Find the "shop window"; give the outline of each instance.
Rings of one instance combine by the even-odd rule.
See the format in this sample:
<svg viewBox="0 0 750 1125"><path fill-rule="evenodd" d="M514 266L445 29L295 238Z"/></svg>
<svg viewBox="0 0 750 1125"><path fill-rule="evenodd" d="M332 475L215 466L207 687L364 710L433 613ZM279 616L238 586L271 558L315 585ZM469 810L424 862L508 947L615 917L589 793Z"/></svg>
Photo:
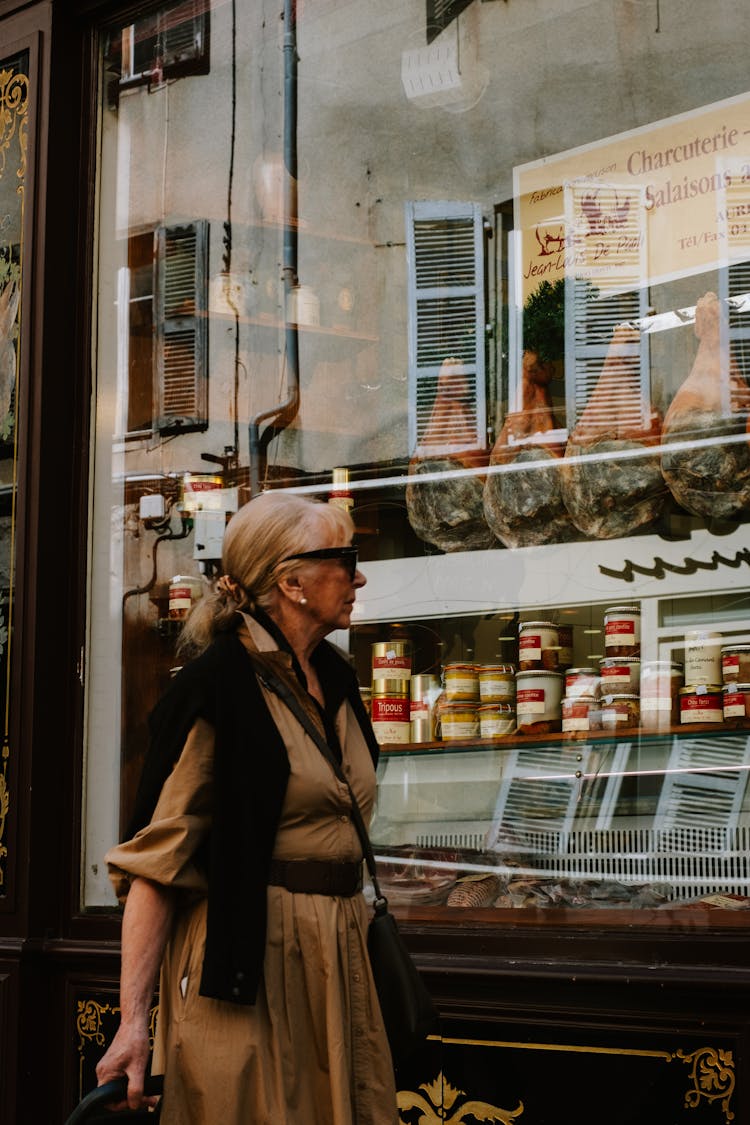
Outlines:
<svg viewBox="0 0 750 1125"><path fill-rule="evenodd" d="M165 434L205 429L208 423L207 410L207 222L200 221L182 226L164 227L131 237L128 242L128 268L125 275L127 319L122 338L123 363L127 363L124 397L126 403L124 431L128 437L138 437L155 432Z"/></svg>
<svg viewBox="0 0 750 1125"><path fill-rule="evenodd" d="M177 6L161 7L112 33L105 52L105 64L111 77L108 88L109 105L117 105L120 91L139 86L158 87L166 80L209 72L209 0L185 0Z"/></svg>
<svg viewBox="0 0 750 1125"><path fill-rule="evenodd" d="M406 206L409 328L409 453L435 454L485 448L487 442L484 331L484 266L482 214L477 204L456 202L409 202Z"/></svg>

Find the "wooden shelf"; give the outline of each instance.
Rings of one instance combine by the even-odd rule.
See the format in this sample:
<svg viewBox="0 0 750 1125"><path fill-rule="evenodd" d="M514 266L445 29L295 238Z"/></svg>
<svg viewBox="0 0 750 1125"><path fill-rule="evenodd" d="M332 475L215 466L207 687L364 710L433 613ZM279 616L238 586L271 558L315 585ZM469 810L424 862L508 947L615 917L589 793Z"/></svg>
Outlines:
<svg viewBox="0 0 750 1125"><path fill-rule="evenodd" d="M672 726L662 731L652 731L637 727L624 728L616 731L562 732L527 735L515 734L492 739L477 738L465 740L432 741L428 742L381 744L380 749L381 756L412 755L438 751L450 753L463 753L475 750L509 750L530 746L547 746L551 748L582 744L613 744L625 741L634 741L651 743L669 740L676 736L684 738L704 737L708 734L723 737L750 732L750 720L746 720L740 725L730 725L709 723Z"/></svg>

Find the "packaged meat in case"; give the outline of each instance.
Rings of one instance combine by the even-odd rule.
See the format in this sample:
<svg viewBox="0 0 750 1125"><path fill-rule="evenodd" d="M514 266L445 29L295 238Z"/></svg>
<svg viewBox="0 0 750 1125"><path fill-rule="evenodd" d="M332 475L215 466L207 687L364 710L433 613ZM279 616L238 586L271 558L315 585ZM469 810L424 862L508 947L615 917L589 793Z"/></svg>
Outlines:
<svg viewBox="0 0 750 1125"><path fill-rule="evenodd" d="M633 605L608 607L604 612L605 651L608 657L639 657L641 637L640 632L640 607Z"/></svg>

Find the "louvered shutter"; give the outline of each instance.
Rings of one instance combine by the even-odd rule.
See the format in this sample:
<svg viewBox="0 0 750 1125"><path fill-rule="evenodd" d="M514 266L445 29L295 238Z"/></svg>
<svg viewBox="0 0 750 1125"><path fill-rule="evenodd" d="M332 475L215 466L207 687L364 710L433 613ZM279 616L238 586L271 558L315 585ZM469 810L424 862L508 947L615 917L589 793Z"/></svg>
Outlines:
<svg viewBox="0 0 750 1125"><path fill-rule="evenodd" d="M482 212L477 204L453 202L411 202L406 204L406 243L408 282L408 319L409 453L438 454L485 448L487 442L484 333L484 275ZM464 420L459 433L452 427L441 430L432 415L441 366L449 357L459 361L443 379L441 393L443 402L452 401L461 407Z"/></svg>
<svg viewBox="0 0 750 1125"><path fill-rule="evenodd" d="M156 244L155 265L156 274L154 291L156 336L155 429L160 432L205 429L208 423L207 398L207 260L208 223L202 220L188 225L161 228L155 232Z"/></svg>
<svg viewBox="0 0 750 1125"><path fill-rule="evenodd" d="M565 283L565 313L566 333L565 356L566 406L568 431L572 432L586 407L601 374L616 325L642 318L647 312L647 260L642 187L575 183L565 185L566 244L576 248L575 272L568 271ZM650 378L646 340L643 333L639 342L622 346L619 358L619 386L615 389L609 407L621 400L620 422L638 429L647 425L650 406Z"/></svg>
<svg viewBox="0 0 750 1125"><path fill-rule="evenodd" d="M207 42L207 17L205 0L186 0L182 4L159 12L157 22L157 53L161 61L162 69L166 71L171 67L201 59L205 54Z"/></svg>
<svg viewBox="0 0 750 1125"><path fill-rule="evenodd" d="M722 321L722 332L728 327L731 352L745 379L750 383L750 182L745 178L744 169L736 166L732 168L730 177L719 197L719 217L718 226L720 241L726 252L726 268L722 269L719 276L719 297L728 301L729 309L727 325Z"/></svg>
<svg viewBox="0 0 750 1125"><path fill-rule="evenodd" d="M468 7L472 0L426 0L426 21L427 41L428 45Z"/></svg>

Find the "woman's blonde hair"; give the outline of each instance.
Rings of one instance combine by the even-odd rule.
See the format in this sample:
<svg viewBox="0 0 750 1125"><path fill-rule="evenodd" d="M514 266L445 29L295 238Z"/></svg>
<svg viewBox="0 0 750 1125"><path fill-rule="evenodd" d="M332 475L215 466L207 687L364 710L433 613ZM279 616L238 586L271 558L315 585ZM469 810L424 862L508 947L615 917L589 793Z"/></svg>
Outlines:
<svg viewBox="0 0 750 1125"><path fill-rule="evenodd" d="M321 531L348 541L355 531L350 515L339 507L281 491L269 491L256 497L240 508L227 525L223 541L222 569L228 578L216 589L198 600L183 627L178 644L178 656L191 657L203 652L218 633L235 627L237 611L242 609L267 608L273 600L272 593L279 580L301 566L300 560L290 560L289 556L321 546Z"/></svg>

